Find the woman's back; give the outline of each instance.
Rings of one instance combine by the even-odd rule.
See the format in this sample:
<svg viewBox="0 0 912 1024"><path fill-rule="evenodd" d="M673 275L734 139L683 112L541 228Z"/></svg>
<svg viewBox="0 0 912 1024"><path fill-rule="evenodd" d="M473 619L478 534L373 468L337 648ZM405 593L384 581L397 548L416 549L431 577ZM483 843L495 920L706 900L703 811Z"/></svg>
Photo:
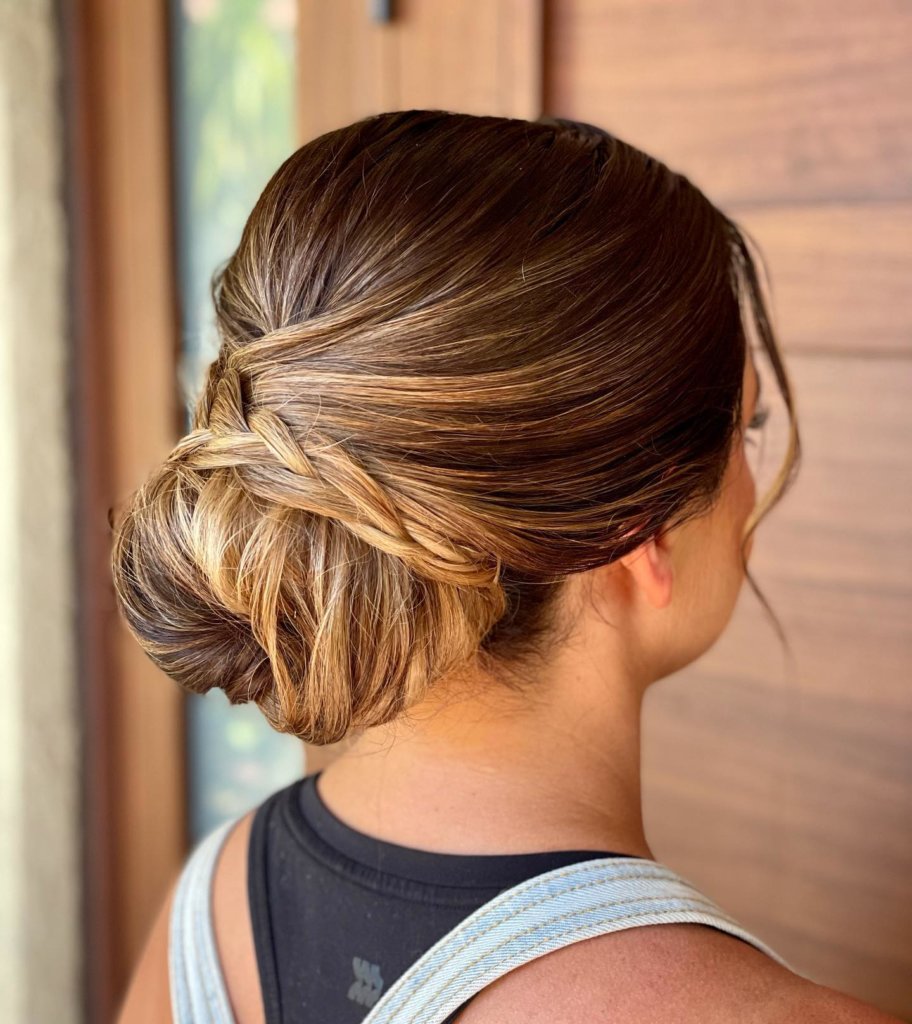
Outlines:
<svg viewBox="0 0 912 1024"><path fill-rule="evenodd" d="M346 825L320 798L318 772L273 795L255 812L248 844L248 885L252 930L267 1024L299 1024L318 1019L324 1024L357 1024L398 977L443 935L501 891L543 872L589 859L625 855L611 851L578 850L482 855L434 853L375 839ZM612 999L619 1000L619 976L630 976L631 944L610 943L570 955L557 965L560 972L571 966L579 996L587 994L586 974L592 974L588 997L598 1000L606 976L612 977ZM728 942L752 950L743 940L718 933L723 943L705 938L706 926L683 925L686 933L674 932L676 974L692 978L696 955L707 948L728 950ZM556 994L550 969L527 973L533 980L532 1006L548 1006L548 993ZM740 949L728 954L733 964L745 964L755 978L764 976L765 954L742 958ZM652 940L652 964L667 967L667 947ZM641 970L635 993L657 995L655 979L644 979ZM531 1008L521 998L525 1021ZM526 974L517 983L524 990ZM472 820L463 823L471 834ZM474 1015L490 1012L473 1008Z"/></svg>
<svg viewBox="0 0 912 1024"><path fill-rule="evenodd" d="M214 933L236 1024L292 1024L319 1019L323 1024L362 1021L383 991L442 934L501 888L540 871L606 854L600 850L476 856L432 853L373 839L348 827L320 800L313 775L273 795L232 829L219 857L212 889ZM487 988L448 1019L448 1024L509 1024L510 1020L580 1022L598 1020L673 1022L830 1020L876 1024L894 1019L838 993L812 984L743 940L702 924L668 924L625 930L574 943L513 970ZM145 1002L140 972L122 1016L122 1024L165 1020L164 1007ZM147 959L161 961L167 908L156 928ZM355 949L375 955L376 964L350 954Z"/></svg>

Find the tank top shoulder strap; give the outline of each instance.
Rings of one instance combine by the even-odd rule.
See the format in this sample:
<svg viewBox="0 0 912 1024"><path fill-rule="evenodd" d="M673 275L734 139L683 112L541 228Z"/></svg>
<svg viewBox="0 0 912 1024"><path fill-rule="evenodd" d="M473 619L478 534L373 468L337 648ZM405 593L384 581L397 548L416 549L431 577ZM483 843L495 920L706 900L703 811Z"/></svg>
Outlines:
<svg viewBox="0 0 912 1024"><path fill-rule="evenodd" d="M466 918L425 953L382 996L361 1024L446 1024L456 1010L493 981L525 963L576 941L638 926L673 923L703 923L743 939L790 970L785 960L759 939L748 932L695 887L668 867L652 860L630 857L596 858L546 872L503 892Z"/></svg>
<svg viewBox="0 0 912 1024"><path fill-rule="evenodd" d="M212 915L212 881L220 852L229 834L240 818L223 823L203 838L186 861L176 888L169 920L168 963L173 1024L235 1024L218 954Z"/></svg>

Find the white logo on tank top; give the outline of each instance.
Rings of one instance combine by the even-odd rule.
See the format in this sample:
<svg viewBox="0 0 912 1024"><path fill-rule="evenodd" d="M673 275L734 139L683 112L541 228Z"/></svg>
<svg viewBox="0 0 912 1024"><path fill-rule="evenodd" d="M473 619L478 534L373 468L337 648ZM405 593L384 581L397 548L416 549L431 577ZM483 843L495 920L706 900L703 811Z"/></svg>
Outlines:
<svg viewBox="0 0 912 1024"><path fill-rule="evenodd" d="M348 998L363 1006L372 1007L380 996L384 983L380 973L379 965L371 963L358 957L354 957L352 963L355 979L348 991Z"/></svg>

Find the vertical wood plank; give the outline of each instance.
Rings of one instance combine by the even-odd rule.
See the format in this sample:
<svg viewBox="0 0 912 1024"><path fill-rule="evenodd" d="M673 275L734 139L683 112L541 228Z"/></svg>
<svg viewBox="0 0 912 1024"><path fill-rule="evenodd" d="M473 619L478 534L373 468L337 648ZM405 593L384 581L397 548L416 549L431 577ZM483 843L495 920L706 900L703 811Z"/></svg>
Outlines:
<svg viewBox="0 0 912 1024"><path fill-rule="evenodd" d="M78 416L81 669L85 696L87 927L90 1020L111 1020L159 902L186 853L182 700L176 685L155 668L131 638L116 613L108 562L110 546L108 510L126 497L175 442L180 426L176 368L177 325L171 225L167 8L153 0L114 5L103 0L80 0L66 11L64 25L69 66L67 97L70 141L74 317L74 385Z"/></svg>
<svg viewBox="0 0 912 1024"><path fill-rule="evenodd" d="M391 22L374 22L363 0L339 0L330 5L318 0L298 0L299 78L299 136L302 142L365 116L383 111L424 107L517 117L537 117L541 111L541 81L543 0L491 0L483 4L430 0L397 0Z"/></svg>
<svg viewBox="0 0 912 1024"><path fill-rule="evenodd" d="M910 198L912 144L912 6L899 0L872 0L868 3L774 0L752 5L716 0L654 0L556 0L550 6L546 98L547 112L601 124L622 138L681 168L717 202L901 199Z"/></svg>

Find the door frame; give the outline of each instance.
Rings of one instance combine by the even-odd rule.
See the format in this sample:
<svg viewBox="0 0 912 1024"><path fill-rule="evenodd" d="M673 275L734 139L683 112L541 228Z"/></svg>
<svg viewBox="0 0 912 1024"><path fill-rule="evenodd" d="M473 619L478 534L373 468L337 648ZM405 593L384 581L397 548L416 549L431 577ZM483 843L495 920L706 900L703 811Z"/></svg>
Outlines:
<svg viewBox="0 0 912 1024"><path fill-rule="evenodd" d="M181 430L177 367L179 337L173 230L168 5L152 0L111 3L106 0L78 0L58 6L64 74L61 93L66 135L66 197L70 228L71 373L76 495L78 665L83 729L83 857L86 1020L113 1021L157 908L186 855L184 708L181 692L144 655L117 614L108 562L111 538L109 516L173 445Z"/></svg>

